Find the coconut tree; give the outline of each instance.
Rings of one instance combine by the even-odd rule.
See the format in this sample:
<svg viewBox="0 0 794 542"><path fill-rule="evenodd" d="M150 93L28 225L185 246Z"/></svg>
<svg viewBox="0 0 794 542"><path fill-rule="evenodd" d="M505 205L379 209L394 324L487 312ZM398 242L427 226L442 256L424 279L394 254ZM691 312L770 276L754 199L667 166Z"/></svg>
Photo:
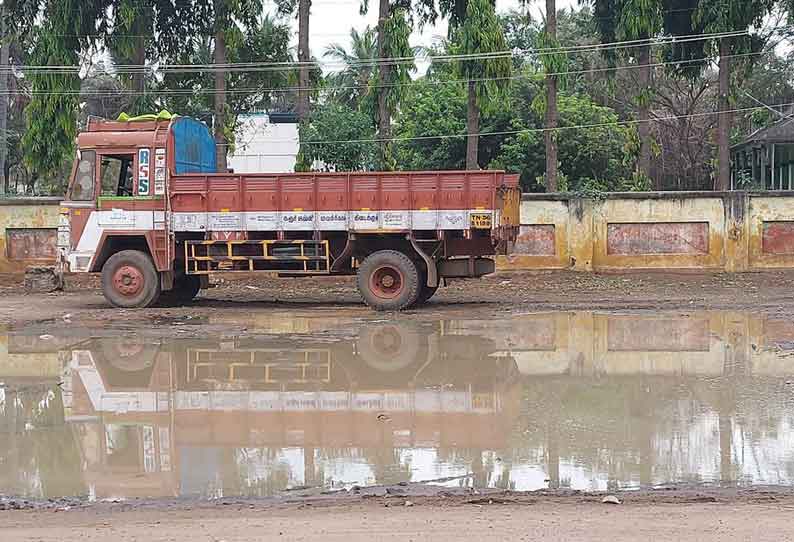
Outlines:
<svg viewBox="0 0 794 542"><path fill-rule="evenodd" d="M410 72L416 68L409 59L415 54L409 43L409 38L415 23L420 27L426 23L435 23L438 14L435 5L435 0L378 0L378 22L376 30L377 57L375 79L372 85L376 104L375 117L380 143L379 166L384 169L393 169L395 165L391 153L391 119L402 97L402 90L410 81ZM364 15L369 10L369 0L362 0L361 11Z"/></svg>
<svg viewBox="0 0 794 542"><path fill-rule="evenodd" d="M354 109L359 109L366 94L375 72L374 60L377 54L376 31L368 26L361 32L351 28L350 37L350 51L344 45L337 43L331 44L324 53L324 57L332 59L338 62L343 66L341 70L331 73L328 77L331 99Z"/></svg>
<svg viewBox="0 0 794 542"><path fill-rule="evenodd" d="M502 26L495 13L493 0L465 0L465 9L456 9L453 13L458 14L462 13L464 17L453 16L450 20L450 36L454 52L468 56L458 63L458 70L467 81L467 136L466 167L470 170L479 169L478 154L480 110L502 96L507 87L512 66L510 56L480 56L506 51L507 47Z"/></svg>

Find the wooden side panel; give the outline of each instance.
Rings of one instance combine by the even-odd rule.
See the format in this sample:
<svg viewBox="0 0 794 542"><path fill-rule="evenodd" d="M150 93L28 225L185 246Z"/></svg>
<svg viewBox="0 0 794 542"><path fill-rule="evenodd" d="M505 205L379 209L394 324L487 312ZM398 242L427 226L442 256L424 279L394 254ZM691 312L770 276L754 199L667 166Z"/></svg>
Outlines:
<svg viewBox="0 0 794 542"><path fill-rule="evenodd" d="M467 209L468 203L467 178L465 173L462 172L458 173L444 173L440 174L440 184L439 188L440 192L439 205L439 209L444 210L460 210Z"/></svg>
<svg viewBox="0 0 794 542"><path fill-rule="evenodd" d="M339 175L327 176L317 175L316 179L318 199L317 206L317 211L346 211L348 208L348 175Z"/></svg>
<svg viewBox="0 0 794 542"><path fill-rule="evenodd" d="M240 182L234 178L213 178L209 187L208 205L210 210L215 212L219 211L223 212L242 211L242 200L240 190Z"/></svg>
<svg viewBox="0 0 794 542"><path fill-rule="evenodd" d="M274 212L279 210L279 189L277 176L263 176L261 177L252 177L245 180L243 185L244 193L243 197L245 208L250 211L261 211Z"/></svg>
<svg viewBox="0 0 794 542"><path fill-rule="evenodd" d="M206 176L192 176L172 176L169 187L171 200L171 209L175 212L207 212L207 206L208 182Z"/></svg>
<svg viewBox="0 0 794 542"><path fill-rule="evenodd" d="M279 181L281 185L281 199L280 210L286 212L298 212L315 210L315 185L314 176L310 175L297 175L293 176L280 176Z"/></svg>
<svg viewBox="0 0 794 542"><path fill-rule="evenodd" d="M491 172L485 172L481 173L471 173L467 175L469 198L468 205L463 209L493 209L494 203L495 190L494 189L498 174Z"/></svg>
<svg viewBox="0 0 794 542"><path fill-rule="evenodd" d="M412 203L411 210L433 210L438 209L438 203L437 199L439 183L439 174L435 173L422 173L420 174L413 174L411 179L412 195Z"/></svg>
<svg viewBox="0 0 794 542"><path fill-rule="evenodd" d="M351 210L377 210L379 207L379 180L377 176L373 175L351 175L350 187L351 195Z"/></svg>
<svg viewBox="0 0 794 542"><path fill-rule="evenodd" d="M381 209L386 210L406 210L410 209L410 177L406 174L394 174L392 175L385 175L381 177Z"/></svg>

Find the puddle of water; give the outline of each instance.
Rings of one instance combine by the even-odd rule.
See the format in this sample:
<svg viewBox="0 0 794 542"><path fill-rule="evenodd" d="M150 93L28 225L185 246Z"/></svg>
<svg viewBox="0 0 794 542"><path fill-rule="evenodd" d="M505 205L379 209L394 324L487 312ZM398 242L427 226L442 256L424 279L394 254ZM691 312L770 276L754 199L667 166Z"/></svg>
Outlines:
<svg viewBox="0 0 794 542"><path fill-rule="evenodd" d="M63 337L0 335L0 494L40 497L87 495L93 498L196 496L261 496L300 486L331 488L432 480L442 485L507 488L521 490L560 487L589 490L626 489L672 484L794 484L794 322L738 313L619 315L584 312L529 315L501 320L386 321L330 323L326 317L314 321L308 316L290 323L286 315L258 318L256 328L271 332L268 336L143 341L133 338L75 340Z"/></svg>

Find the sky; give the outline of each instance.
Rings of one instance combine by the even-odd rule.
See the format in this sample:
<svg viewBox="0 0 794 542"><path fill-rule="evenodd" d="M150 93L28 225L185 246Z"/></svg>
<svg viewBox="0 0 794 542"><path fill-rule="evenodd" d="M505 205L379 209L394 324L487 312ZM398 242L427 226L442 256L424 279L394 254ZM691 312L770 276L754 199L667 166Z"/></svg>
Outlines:
<svg viewBox="0 0 794 542"><path fill-rule="evenodd" d="M367 25L375 27L377 23L377 1L370 0L370 9L367 15L361 16L359 12L360 0L313 0L310 22L310 45L313 55L320 60L327 47L333 43L340 43L348 47L350 40L349 36L351 27L363 32ZM415 31L410 40L413 46L422 45L426 46L446 36L447 28L446 21L426 28L421 32ZM496 0L496 9L499 14L520 7L520 0ZM545 11L545 0L529 0L528 4L532 15L539 18ZM558 9L577 6L579 0L557 0ZM293 42L297 43L297 22L293 21Z"/></svg>

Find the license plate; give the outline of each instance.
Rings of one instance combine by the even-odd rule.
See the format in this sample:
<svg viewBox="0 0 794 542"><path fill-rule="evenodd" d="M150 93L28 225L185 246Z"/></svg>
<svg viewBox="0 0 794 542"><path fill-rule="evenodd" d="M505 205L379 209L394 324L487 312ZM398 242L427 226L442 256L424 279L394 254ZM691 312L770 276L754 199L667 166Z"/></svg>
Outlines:
<svg viewBox="0 0 794 542"><path fill-rule="evenodd" d="M489 213L472 213L470 218L471 228L476 229L490 229L492 226L492 215Z"/></svg>

